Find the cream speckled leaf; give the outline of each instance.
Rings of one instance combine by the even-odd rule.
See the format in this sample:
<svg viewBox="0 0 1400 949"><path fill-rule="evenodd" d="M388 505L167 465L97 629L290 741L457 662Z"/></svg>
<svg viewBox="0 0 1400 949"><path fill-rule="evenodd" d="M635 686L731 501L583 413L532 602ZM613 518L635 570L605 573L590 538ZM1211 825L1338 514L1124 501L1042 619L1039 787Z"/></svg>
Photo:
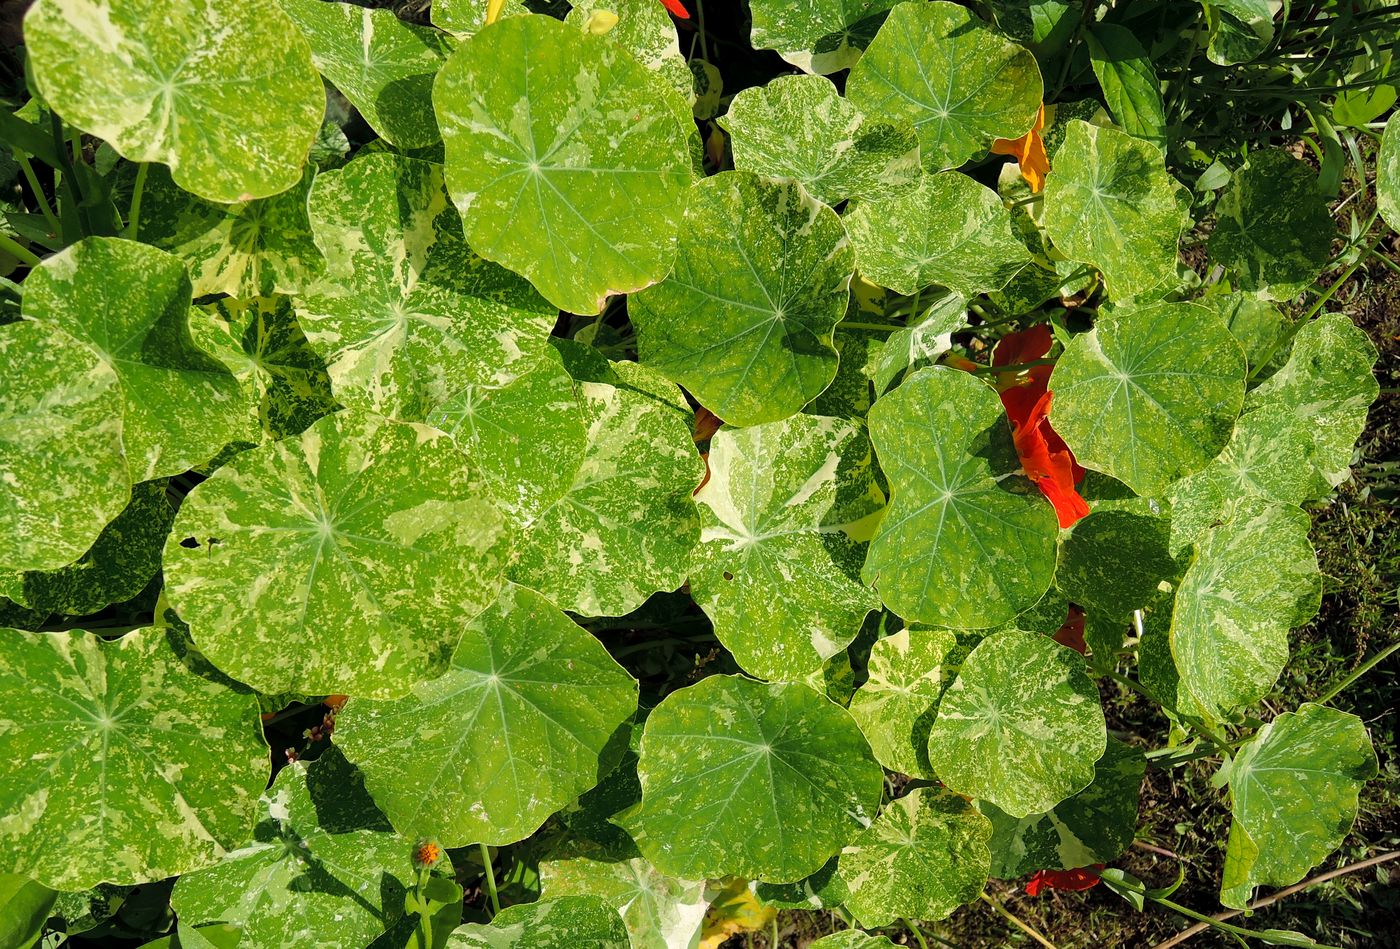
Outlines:
<svg viewBox="0 0 1400 949"><path fill-rule="evenodd" d="M700 934L707 907L704 881L680 880L663 875L642 858L614 859L586 851L557 859L552 855L540 860L539 869L543 898L550 899L565 896L594 896L601 899L621 915L631 939L632 949L690 949Z"/></svg>
<svg viewBox="0 0 1400 949"><path fill-rule="evenodd" d="M104 527L126 507L130 492L122 434L122 393L117 373L100 355L56 326L25 321L0 326L0 405L0 482L5 486L0 495L0 570L56 570L76 560L94 544Z"/></svg>
<svg viewBox="0 0 1400 949"><path fill-rule="evenodd" d="M856 724L846 711L803 684L762 684L743 677L716 675L671 693L649 715L642 738L638 773L644 793L640 804L617 821L634 836L644 856L664 872L691 879L733 875L776 882L796 881L814 872L873 819L882 789L882 774Z"/></svg>
<svg viewBox="0 0 1400 949"><path fill-rule="evenodd" d="M183 264L175 257L150 246L114 238L92 236L47 259L24 281L24 315L60 327L97 350L117 372L123 393L122 436L133 482L181 473L208 460L244 429L251 400L226 367L195 344L189 330L191 283Z"/></svg>
<svg viewBox="0 0 1400 949"><path fill-rule="evenodd" d="M1041 869L1072 869L1113 861L1132 844L1137 824L1139 793L1146 765L1142 752L1110 736L1104 755L1096 762L1093 783L1048 811L1019 818L1010 817L988 801L978 803L991 822L993 830L990 845L992 856L991 876L1009 881Z"/></svg>
<svg viewBox="0 0 1400 949"><path fill-rule="evenodd" d="M664 278L674 261L675 239L692 173L687 144L689 133L677 119L689 110L663 76L649 70L619 45L542 15L506 18L463 43L448 60L435 82L433 97L446 148L446 181L465 223L466 238L476 252L526 276L554 306L579 314L599 313L608 294L633 292Z"/></svg>
<svg viewBox="0 0 1400 949"><path fill-rule="evenodd" d="M933 768L949 789L991 802L1014 818L1046 811L1090 785L1095 776L1094 765L1104 753L1107 741L1105 718L1097 690L1079 654L1041 634L1010 630L991 635L978 644L963 662L958 677L941 698L930 738L929 755Z"/></svg>
<svg viewBox="0 0 1400 949"><path fill-rule="evenodd" d="M895 944L886 937L872 935L856 929L852 929L835 933L821 938L810 944L808 949L894 949Z"/></svg>
<svg viewBox="0 0 1400 949"><path fill-rule="evenodd" d="M382 152L358 158L341 169L318 176L310 201L313 230L326 259L326 281L296 297L297 316L312 347L324 356L335 394L342 403L409 421L423 421L431 411L466 386L502 386L514 380L512 362L544 353L557 313L519 276L476 256L461 238L461 222L445 190L441 166Z"/></svg>
<svg viewBox="0 0 1400 949"><path fill-rule="evenodd" d="M536 517L523 537L510 572L511 579L543 593L562 608L590 616L620 616L641 605L654 592L679 588L699 533L699 518L692 495L705 470L690 433L694 417L679 390L659 375L633 363L614 363L607 373L612 382L595 381L575 370L588 432L587 448L576 465L566 492Z"/></svg>
<svg viewBox="0 0 1400 949"><path fill-rule="evenodd" d="M1251 370L1268 368L1260 364L1266 359L1270 365L1281 364L1288 350L1278 346L1279 337L1288 323L1276 305L1255 295L1237 291L1227 293L1209 294L1192 301L1219 313L1243 349Z"/></svg>
<svg viewBox="0 0 1400 949"><path fill-rule="evenodd" d="M433 79L451 50L450 38L438 31L404 22L391 10L369 8L346 3L317 0L277 0L310 43L312 60L318 70L348 99L374 131L390 144L403 148L420 148L435 144L440 138L430 102Z"/></svg>
<svg viewBox="0 0 1400 949"><path fill-rule="evenodd" d="M1392 113L1385 127L1377 161L1376 181L1377 207L1382 218L1395 230L1400 230L1400 111Z"/></svg>
<svg viewBox="0 0 1400 949"><path fill-rule="evenodd" d="M1037 601L1050 585L1058 525L1053 509L1026 479L1009 477L1020 469L1004 410L994 390L971 374L944 367L920 370L874 404L869 416L871 437L891 490L891 504L871 543L863 571L865 581L876 588L886 606L909 621L961 628L989 627L1008 620Z"/></svg>
<svg viewBox="0 0 1400 949"><path fill-rule="evenodd" d="M179 186L211 201L232 202L276 194L295 185L322 120L326 98L305 39L273 0L40 0L25 18L25 40L33 73L44 98L64 120L102 139L131 161L166 163Z"/></svg>
<svg viewBox="0 0 1400 949"><path fill-rule="evenodd" d="M431 0L431 19L434 26L460 37L468 37L484 28L489 4L480 0ZM522 0L504 0L500 15L501 20L508 17L530 15L530 11Z"/></svg>
<svg viewBox="0 0 1400 949"><path fill-rule="evenodd" d="M878 197L888 192L913 186L920 176L918 140L911 128L869 119L838 93L832 82L820 76L793 75L779 77L764 85L743 90L734 98L726 115L717 121L730 135L736 169L771 178L795 180L820 201L832 205L853 197Z"/></svg>
<svg viewBox="0 0 1400 949"><path fill-rule="evenodd" d="M210 307L209 319L192 322L196 338L219 356L257 401L259 419L264 435L273 440L302 433L309 425L340 407L334 396L323 359L310 346L297 321L289 297L279 296L245 299L223 298Z"/></svg>
<svg viewBox="0 0 1400 949"><path fill-rule="evenodd" d="M1157 592L1159 582L1179 575L1169 545L1171 526L1168 519L1121 510L1093 510L1075 524L1071 534L1061 540L1054 585L1068 600L1090 611L1114 618L1125 617L1146 604Z"/></svg>
<svg viewBox="0 0 1400 949"><path fill-rule="evenodd" d="M522 525L530 524L569 489L588 444L588 423L574 382L552 348L512 362L503 382L491 380L459 389L429 415L428 423L449 433L486 476L488 487L503 509Z"/></svg>
<svg viewBox="0 0 1400 949"><path fill-rule="evenodd" d="M0 629L0 691L6 698L0 726L0 754L8 764L0 776L0 827L8 868L60 890L81 890L105 881L124 884L150 882L212 864L243 841L256 820L257 799L271 770L254 698L192 673L178 659L160 630L140 629L110 641L80 630L58 633L28 633Z"/></svg>
<svg viewBox="0 0 1400 949"><path fill-rule="evenodd" d="M130 503L103 530L90 549L73 563L51 571L29 571L14 577L14 591L6 593L23 606L44 612L80 616L97 612L109 604L127 600L138 595L160 568L162 550L175 513L166 497L166 482L162 479L132 486Z"/></svg>
<svg viewBox="0 0 1400 949"><path fill-rule="evenodd" d="M1074 337L1056 366L1049 385L1055 396L1052 408L1053 424L1083 466L1109 474L1143 497L1158 494L1171 482L1204 468L1225 446L1244 401L1246 366L1242 349L1217 314L1186 302L1143 306L1120 306L1099 319L1093 331Z"/></svg>
<svg viewBox="0 0 1400 949"><path fill-rule="evenodd" d="M1220 900L1229 907L1244 908L1257 884L1288 885L1295 883L1343 842L1357 815L1360 786L1377 775L1377 758L1363 722L1353 714L1306 702L1295 712L1286 712L1262 727L1235 757L1229 778L1233 817Z"/></svg>
<svg viewBox="0 0 1400 949"><path fill-rule="evenodd" d="M887 804L875 822L842 851L838 870L851 891L844 905L865 926L874 928L892 925L903 917L931 920L944 919L960 906L976 900L987 881L991 857L988 847L993 825L966 799L938 788L920 788Z"/></svg>
<svg viewBox="0 0 1400 949"><path fill-rule="evenodd" d="M1015 139L1029 131L1040 107L1043 93L1042 79L1034 55L983 24L966 7L938 0L930 3L897 4L864 55L852 69L845 90L852 103L865 114L914 124L920 143L922 163L930 172L957 167L990 146L996 138Z"/></svg>
<svg viewBox="0 0 1400 949"><path fill-rule="evenodd" d="M1207 53L1209 59L1219 65L1229 65L1251 60L1262 54L1269 46L1274 36L1274 19L1281 5L1278 0L1213 0L1204 5L1210 32Z"/></svg>
<svg viewBox="0 0 1400 949"><path fill-rule="evenodd" d="M1313 425L1298 414L1294 406L1268 402L1239 417L1229 442L1220 455L1202 470L1168 486L1166 497L1171 503L1171 541L1173 552L1197 542L1211 526L1225 519L1232 502L1244 496L1256 496L1279 504L1298 505L1308 498L1316 473L1311 461L1314 449Z"/></svg>
<svg viewBox="0 0 1400 949"><path fill-rule="evenodd" d="M1217 221L1208 245L1210 256L1240 277L1239 288L1279 300L1292 299L1310 287L1329 261L1332 237L1338 232L1311 167L1280 148L1252 150L1246 164L1235 173L1216 205Z"/></svg>
<svg viewBox="0 0 1400 949"><path fill-rule="evenodd" d="M864 367L864 373L872 379L877 395L883 395L901 374L914 371L933 364L952 347L952 333L965 326L967 312L967 300L955 293L948 293L935 300L917 321L906 327L899 328L880 341Z"/></svg>
<svg viewBox="0 0 1400 949"><path fill-rule="evenodd" d="M495 599L510 540L503 516L486 496L480 474L444 433L421 425L394 422L367 413L341 412L318 421L302 434L240 454L186 496L165 551L166 594L206 656L224 672L264 692L341 693L386 698L405 695L414 683L446 672L463 624Z"/></svg>
<svg viewBox="0 0 1400 949"><path fill-rule="evenodd" d="M1032 261L1029 251L1012 233L1010 213L995 192L957 171L923 176L914 191L858 202L844 219L862 277L903 294L914 294L927 285L938 283L967 298L1002 289L1015 274Z"/></svg>
<svg viewBox="0 0 1400 949"><path fill-rule="evenodd" d="M844 904L849 891L837 871L839 858L839 853L812 874L794 882L777 884L765 882L755 882L754 895L762 905L779 909L830 909Z"/></svg>
<svg viewBox="0 0 1400 949"><path fill-rule="evenodd" d="M664 76L680 96L672 101L674 106L683 106L682 117L690 116L690 103L694 93L694 78L680 47L675 24L665 7L656 0L579 0L571 5L565 23L582 30L596 11L606 11L618 16L618 21L603 36L628 50L642 64Z"/></svg>
<svg viewBox="0 0 1400 949"><path fill-rule="evenodd" d="M637 709L637 685L597 641L538 593L510 584L496 602L467 626L446 673L415 684L411 695L395 701L351 700L337 724L336 742L365 775L366 786L397 829L409 836L433 836L449 847L478 843L506 845L529 837L547 817L596 783L599 755L611 736Z"/></svg>
<svg viewBox="0 0 1400 949"><path fill-rule="evenodd" d="M1178 242L1190 219L1182 202L1186 190L1167 173L1162 152L1153 144L1115 129L1071 120L1045 185L1042 224L1057 249L1071 259L1093 266L1102 272L1112 298L1122 299L1145 294L1176 281Z"/></svg>
<svg viewBox="0 0 1400 949"><path fill-rule="evenodd" d="M1308 489L1308 498L1322 497L1349 478L1353 448L1364 427L1369 406L1379 394L1379 386L1371 370L1377 359L1377 350L1365 332L1356 326L1348 315L1338 313L1320 316L1298 330L1288 362L1275 374L1249 394L1245 407L1249 412L1270 404L1286 407L1306 423L1313 436L1312 468L1315 472Z"/></svg>
<svg viewBox="0 0 1400 949"><path fill-rule="evenodd" d="M851 643L868 613L881 607L879 598L858 580L866 545L855 538L862 520L883 509L884 498L874 480L869 443L862 428L845 420L799 414L785 420L736 430L723 428L712 438L708 462L711 476L696 496L701 515L701 538L690 567L691 595L714 623L715 633L745 671L763 679L794 681L815 670Z"/></svg>
<svg viewBox="0 0 1400 949"><path fill-rule="evenodd" d="M933 778L933 771L928 759L928 739L939 698L951 682L956 670L949 670L946 661L956 649L956 637L951 631L942 629L905 629L876 641L870 653L867 681L852 695L849 711L869 741L876 758L885 768L915 777Z"/></svg>
<svg viewBox="0 0 1400 949"><path fill-rule="evenodd" d="M414 841L395 834L368 797L359 776L333 748L313 762L295 762L283 769L262 796L262 818L248 841L217 865L180 877L170 902L183 923L191 925L218 923L237 926L241 930L240 949L320 949L327 946L361 946L393 925L404 914L403 899L414 880L410 861Z"/></svg>
<svg viewBox="0 0 1400 949"><path fill-rule="evenodd" d="M1227 522L1210 530L1196 545L1193 559L1177 590L1170 632L1171 653L1181 677L1180 690L1190 694L1205 714L1215 720L1229 710L1255 702L1267 694L1288 660L1288 630L1307 621L1319 607L1321 584L1316 557L1308 537L1309 517L1297 507L1275 505L1259 497L1246 496L1235 502Z"/></svg>
<svg viewBox="0 0 1400 949"><path fill-rule="evenodd" d="M755 49L772 48L788 62L807 72L825 75L849 68L858 60L883 23L885 12L900 0L750 0L749 7L752 17L751 42Z"/></svg>
<svg viewBox="0 0 1400 949"><path fill-rule="evenodd" d="M181 259L190 271L195 297L222 292L236 297L295 292L320 275L324 262L313 241L306 208L313 177L311 168L294 187L271 197L227 204L206 201L177 186L164 166L150 166L142 197L139 231L140 240L167 251Z"/></svg>
<svg viewBox="0 0 1400 949"><path fill-rule="evenodd" d="M629 316L637 330L639 359L691 391L700 403L732 425L750 425L790 417L823 391L835 376L838 358L832 342L834 327L846 311L854 258L839 217L796 184L766 181L748 172L729 172L703 179L693 186L685 216L674 269L664 281L628 299Z"/></svg>
<svg viewBox="0 0 1400 949"><path fill-rule="evenodd" d="M619 914L597 896L577 895L507 906L488 924L467 924L454 931L447 942L447 949L585 949L632 949L628 933Z"/></svg>

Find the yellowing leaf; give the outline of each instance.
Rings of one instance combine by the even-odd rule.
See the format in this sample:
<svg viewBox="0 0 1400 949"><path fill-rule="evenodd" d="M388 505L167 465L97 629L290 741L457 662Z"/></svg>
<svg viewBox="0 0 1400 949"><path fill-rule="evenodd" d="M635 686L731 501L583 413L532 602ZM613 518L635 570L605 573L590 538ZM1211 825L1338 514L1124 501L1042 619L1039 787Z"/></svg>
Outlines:
<svg viewBox="0 0 1400 949"><path fill-rule="evenodd" d="M698 949L718 949L730 936L739 933L765 930L776 916L777 909L761 904L756 897L748 881L738 878L731 878L714 896L705 917Z"/></svg>

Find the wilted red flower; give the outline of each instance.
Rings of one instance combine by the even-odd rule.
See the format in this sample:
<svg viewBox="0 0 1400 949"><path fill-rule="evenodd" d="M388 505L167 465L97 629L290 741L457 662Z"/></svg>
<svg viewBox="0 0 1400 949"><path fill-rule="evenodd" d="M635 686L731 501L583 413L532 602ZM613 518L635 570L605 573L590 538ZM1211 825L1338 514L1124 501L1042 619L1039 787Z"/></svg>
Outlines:
<svg viewBox="0 0 1400 949"><path fill-rule="evenodd" d="M1053 342L1049 326L1040 324L1025 330L1009 334L999 342L993 354L993 366L1007 368L998 375L998 388L1013 429L1013 439L1026 476L1034 481L1054 507L1061 527L1069 527L1090 512L1088 506L1075 487L1086 471L1076 463L1068 446L1052 428L1048 416L1053 396L1048 386L1053 366L1041 365L1022 370L1015 367L1044 358Z"/></svg>
<svg viewBox="0 0 1400 949"><path fill-rule="evenodd" d="M1075 605L1069 605L1066 620L1052 637L1055 642L1073 649L1082 654L1087 654L1087 647L1085 639L1085 613L1083 609Z"/></svg>
<svg viewBox="0 0 1400 949"><path fill-rule="evenodd" d="M1035 872L1027 883L1025 889L1026 894L1030 896L1038 896L1043 889L1056 889L1072 891L1083 891L1091 888L1100 882L1099 872L1104 868L1104 864L1096 864L1088 867L1066 870L1040 870Z"/></svg>

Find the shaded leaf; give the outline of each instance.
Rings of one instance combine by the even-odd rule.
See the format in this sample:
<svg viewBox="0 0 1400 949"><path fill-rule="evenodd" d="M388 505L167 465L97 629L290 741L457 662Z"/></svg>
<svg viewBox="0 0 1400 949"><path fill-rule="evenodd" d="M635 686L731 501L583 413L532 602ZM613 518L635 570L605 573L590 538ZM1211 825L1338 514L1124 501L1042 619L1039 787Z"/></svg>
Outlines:
<svg viewBox="0 0 1400 949"><path fill-rule="evenodd" d="M631 945L622 917L595 895L561 896L561 897L505 907L489 924L469 924L456 929L447 943L447 949L577 949L585 946L591 949L630 949Z"/></svg>
<svg viewBox="0 0 1400 949"><path fill-rule="evenodd" d="M752 17L751 43L756 49L773 48L786 60L804 71L825 75L851 67L860 57L884 22L884 14L899 0L805 0L795 3L790 0L750 0L749 6Z"/></svg>

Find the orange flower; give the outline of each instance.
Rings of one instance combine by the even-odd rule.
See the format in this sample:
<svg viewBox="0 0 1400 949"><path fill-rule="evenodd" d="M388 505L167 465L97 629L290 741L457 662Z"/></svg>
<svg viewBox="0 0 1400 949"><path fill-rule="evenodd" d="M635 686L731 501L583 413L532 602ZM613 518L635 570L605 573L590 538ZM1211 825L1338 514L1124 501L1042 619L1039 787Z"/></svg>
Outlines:
<svg viewBox="0 0 1400 949"><path fill-rule="evenodd" d="M992 366L1005 369L997 374L998 390L1013 428L1013 440L1025 475L1036 484L1055 509L1061 527L1070 527L1089 512L1089 506L1077 492L1076 487L1086 471L1076 463L1068 446L1052 428L1048 416L1053 396L1047 387L1053 366L1043 365L1021 368L1026 363L1043 359L1052 346L1053 338L1048 326L1039 324L1026 330L1009 334L999 342L993 353Z"/></svg>
<svg viewBox="0 0 1400 949"><path fill-rule="evenodd" d="M1043 189L1045 174L1051 170L1041 134L1044 124L1044 106L1042 103L1032 127L1025 135L1013 140L997 138L991 146L991 153L1012 156L1017 162L1022 176L1029 184L1033 192L1038 193Z"/></svg>
<svg viewBox="0 0 1400 949"><path fill-rule="evenodd" d="M1073 891L1088 890L1100 882L1099 872L1104 868L1104 864L1095 864L1089 867L1066 870L1038 870L1027 883L1024 891L1030 896L1038 896L1043 889L1057 889Z"/></svg>

